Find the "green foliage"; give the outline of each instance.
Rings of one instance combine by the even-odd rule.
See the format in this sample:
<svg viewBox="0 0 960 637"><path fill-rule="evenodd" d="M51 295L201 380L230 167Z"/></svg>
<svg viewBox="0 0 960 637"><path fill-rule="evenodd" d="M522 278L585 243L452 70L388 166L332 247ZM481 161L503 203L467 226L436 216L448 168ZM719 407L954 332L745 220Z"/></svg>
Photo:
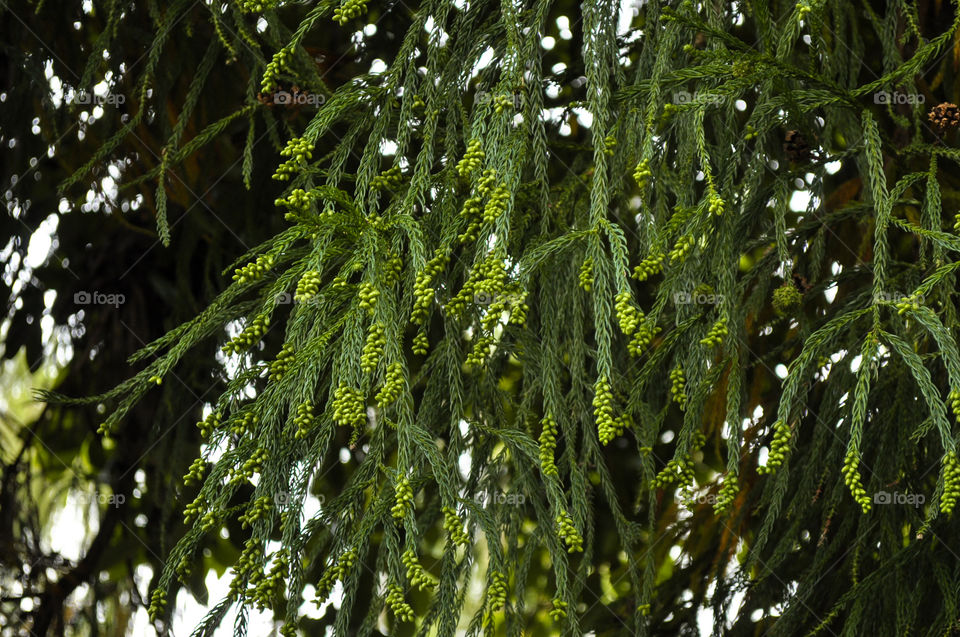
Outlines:
<svg viewBox="0 0 960 637"><path fill-rule="evenodd" d="M200 428L207 442L188 475L203 482L152 596L151 616L165 621L179 563L198 552L205 535L234 520L250 530L234 568L228 603L272 610L288 635L311 627L300 613L304 584L314 582L320 603L341 583L340 610L328 620L337 634L371 634L380 620L396 632L518 634L530 625L550 634L654 634L693 632L701 608L712 605L716 634L905 634L916 627L943 634L960 618L954 599L960 572L944 540L959 527L950 515L959 492L955 434L943 396L955 404L960 381L954 272L958 247L949 202L960 192L953 132L939 136L925 125L926 111L891 102L890 92L946 101L960 92L945 54L956 54L957 8L899 1L861 11L849 3L759 1L747 3L646 2L619 31L620 5L588 2L555 53L543 43L556 5L426 2L412 8L350 0L338 3L240 3L244 12L262 12L267 29L251 36L255 16L234 17L237 35L223 48L243 53L265 93L290 80L329 97L306 121L288 122L277 150L278 211L288 228L243 256L228 287L196 318L146 347L151 360L130 380L98 398L111 406L102 432L122 433L129 412L194 349L216 340L233 368ZM395 38L377 67L327 87L307 48L321 33L379 13L394 14L384 32ZM182 146L176 129L155 177L163 193L167 171L222 131L216 123ZM342 477L337 493L307 518L311 498L331 471ZM881 497L888 488L930 501L914 508ZM468 600L470 577L487 583L484 603ZM159 237L169 236L162 195L156 200ZM266 106L252 97L222 124ZM163 38L184 6L175 3L165 14ZM380 27L359 40L380 50ZM790 205L795 191L808 195L804 210ZM182 108L197 98L192 82Z"/></svg>

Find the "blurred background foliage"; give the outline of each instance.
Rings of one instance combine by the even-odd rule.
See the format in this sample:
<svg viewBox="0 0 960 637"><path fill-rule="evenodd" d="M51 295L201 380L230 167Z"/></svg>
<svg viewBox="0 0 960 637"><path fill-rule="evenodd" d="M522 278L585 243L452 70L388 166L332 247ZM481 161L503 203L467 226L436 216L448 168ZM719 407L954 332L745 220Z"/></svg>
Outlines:
<svg viewBox="0 0 960 637"><path fill-rule="evenodd" d="M275 155L266 142L254 158L251 188L245 189L238 160L248 129L238 122L168 174L171 247L162 246L156 233L154 190L143 183L126 188L158 165L163 143L179 116L195 67L214 35L202 4L190 11L161 47L163 60L153 71L154 96L145 117L78 183L62 192L58 188L130 119L138 82L166 2L126 2L121 24L106 24L102 2L14 2L0 6L0 161L6 214L0 215L0 292L6 307L0 328L5 363L0 384L0 589L0 633L7 634L128 635L149 582L181 527L185 495L181 477L199 450L196 426L206 397L217 394L225 371L215 362L216 344L190 354L190 364L176 374L178 387L163 386L133 412L129 428L111 440L109 449L96 433L100 408L38 407L27 388L53 388L75 396L94 395L123 381L134 368L125 360L140 347L196 314L225 284L220 272L248 248L273 234L281 225L272 211L274 185L268 181ZM185 127L186 140L246 100L249 71L236 63L216 70ZM70 88L91 90L108 77L111 94L125 97L123 104L69 104ZM204 569L218 571L242 538L210 538ZM86 61L106 31L112 31L109 48L84 79ZM84 294L122 295L122 305L83 304ZM205 602L204 573L197 570L191 592Z"/></svg>

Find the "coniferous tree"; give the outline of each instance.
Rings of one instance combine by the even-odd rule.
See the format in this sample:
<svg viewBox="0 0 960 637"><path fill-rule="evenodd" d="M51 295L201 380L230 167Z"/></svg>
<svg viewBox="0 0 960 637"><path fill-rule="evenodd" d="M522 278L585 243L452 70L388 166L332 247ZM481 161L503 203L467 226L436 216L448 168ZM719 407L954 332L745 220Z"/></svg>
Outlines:
<svg viewBox="0 0 960 637"><path fill-rule="evenodd" d="M153 4L159 40L181 24L213 33L181 107L188 114L225 58L247 72L246 101L188 139L181 125L165 131L163 159L137 181L156 180L157 235L167 243L169 172L240 122L248 124L240 174L252 179L260 126L278 146L276 212L287 226L236 261L230 284L200 314L136 353L142 371L106 394L73 402L108 404L101 434L122 435L131 408L180 370L189 351L217 343L229 374L198 425L204 443L182 489L186 528L152 586L151 617L163 627L173 593L200 560L204 540L226 528L244 538L229 596L213 609L196 634L210 635L231 605L272 610L284 636L332 625L335 634L522 634L695 634L706 612L716 634L948 634L958 627L960 571L953 509L960 491L955 421L960 414L960 355L956 342L957 196L958 6L944 2L645 2L640 5L424 1L417 5L347 1ZM321 604L335 596L340 606L316 621L300 611L308 584ZM155 79L141 79L131 123L149 117ZM129 131L121 128L64 187L105 161ZM162 65L162 46L150 49L151 64Z"/></svg>

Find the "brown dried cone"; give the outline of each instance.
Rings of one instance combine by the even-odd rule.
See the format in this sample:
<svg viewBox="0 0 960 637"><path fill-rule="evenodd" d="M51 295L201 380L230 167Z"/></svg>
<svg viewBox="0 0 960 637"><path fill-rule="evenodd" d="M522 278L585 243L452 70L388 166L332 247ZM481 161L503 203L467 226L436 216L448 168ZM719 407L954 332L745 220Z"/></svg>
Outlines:
<svg viewBox="0 0 960 637"><path fill-rule="evenodd" d="M806 293L812 287L809 283L807 279L801 275L797 273L792 273L792 280L798 291L802 294Z"/></svg>
<svg viewBox="0 0 960 637"><path fill-rule="evenodd" d="M810 148L801 132L797 130L791 130L786 133L783 146L784 152L788 159L792 161L805 161L811 158L812 154Z"/></svg>
<svg viewBox="0 0 960 637"><path fill-rule="evenodd" d="M948 102L943 102L933 107L928 114L930 120L938 129L943 130L956 127L960 121L960 108L955 104Z"/></svg>

